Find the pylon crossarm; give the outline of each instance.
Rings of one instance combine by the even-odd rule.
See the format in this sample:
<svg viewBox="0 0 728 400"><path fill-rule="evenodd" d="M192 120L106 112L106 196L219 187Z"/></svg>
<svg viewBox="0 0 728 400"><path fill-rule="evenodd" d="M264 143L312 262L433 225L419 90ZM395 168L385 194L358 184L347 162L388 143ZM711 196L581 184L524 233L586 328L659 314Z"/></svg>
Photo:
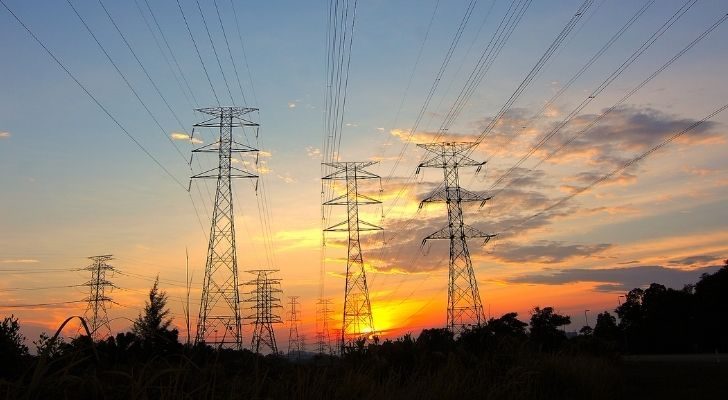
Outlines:
<svg viewBox="0 0 728 400"><path fill-rule="evenodd" d="M218 153L219 151L219 141L214 142L197 148L192 150L193 153L204 152L211 152Z"/></svg>
<svg viewBox="0 0 728 400"><path fill-rule="evenodd" d="M450 228L447 226L429 235L423 239L422 244L424 246L428 240L450 239L451 237L450 232Z"/></svg>
<svg viewBox="0 0 728 400"><path fill-rule="evenodd" d="M488 234L481 231L468 225L463 225L463 231L465 238L470 239L477 238L481 238L485 239L485 244L493 237L497 235L493 234Z"/></svg>
<svg viewBox="0 0 728 400"><path fill-rule="evenodd" d="M359 220L359 231L378 231L383 229L383 228L363 220Z"/></svg>
<svg viewBox="0 0 728 400"><path fill-rule="evenodd" d="M239 142L233 140L231 143L232 144L230 152L235 153L256 152L260 151L259 150L251 146L239 143Z"/></svg>

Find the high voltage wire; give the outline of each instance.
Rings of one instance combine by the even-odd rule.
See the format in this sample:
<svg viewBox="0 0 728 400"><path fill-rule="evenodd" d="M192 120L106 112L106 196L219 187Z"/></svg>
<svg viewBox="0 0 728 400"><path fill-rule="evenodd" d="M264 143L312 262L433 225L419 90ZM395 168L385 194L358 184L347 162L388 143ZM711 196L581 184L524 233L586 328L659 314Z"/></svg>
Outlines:
<svg viewBox="0 0 728 400"><path fill-rule="evenodd" d="M0 308L32 308L62 305L80 303L86 303L86 300L78 300L76 301L52 302L45 303L23 304L0 304Z"/></svg>
<svg viewBox="0 0 728 400"><path fill-rule="evenodd" d="M177 114L172 108L166 98L162 93L158 86L155 82L127 39L113 17L112 16L105 5L102 0L97 0L117 32L120 36L147 78L167 108L173 116L183 131L189 135L184 125ZM177 148L176 143L175 146Z"/></svg>
<svg viewBox="0 0 728 400"><path fill-rule="evenodd" d="M216 47L205 18L204 14L200 5L199 0L195 0L196 4L202 20L214 54L221 72L222 77L228 92L232 105L235 105L231 90L219 57L217 52Z"/></svg>
<svg viewBox="0 0 728 400"><path fill-rule="evenodd" d="M160 34L167 49L168 50L173 61L178 70L181 77L196 107L199 108L199 104L191 88L187 78L182 69L174 52L171 47L167 38L158 21L156 16L149 3L148 0L144 0L145 3L155 25ZM162 52L160 48L160 52Z"/></svg>
<svg viewBox="0 0 728 400"><path fill-rule="evenodd" d="M203 59L200 53L197 43L191 30L185 14L179 0L176 0L179 10L190 38L193 44L196 53L201 64L206 77L209 84L214 97L219 107L220 101L216 92L213 84Z"/></svg>
<svg viewBox="0 0 728 400"><path fill-rule="evenodd" d="M240 79L237 68L231 49L230 45L224 25L217 2L217 0L213 0L216 12L221 28L231 62L241 94L243 101L243 105L247 104L247 102Z"/></svg>
<svg viewBox="0 0 728 400"><path fill-rule="evenodd" d="M171 63L158 38L148 20L138 0L134 0L137 10L145 25L149 31L153 38L158 50L162 55L180 90L187 102L187 103L191 109L195 108L193 105L189 95L185 90L178 76L178 72L174 70Z"/></svg>
<svg viewBox="0 0 728 400"><path fill-rule="evenodd" d="M633 95L641 89L701 41L709 34L728 19L728 14L723 16L717 21L686 46L639 84L630 90L613 105L608 109L604 111L576 134L563 143L528 170L529 173L546 161L550 159L578 138L590 130L594 126L615 110ZM563 123L558 126L529 151L522 159L523 161L544 145L546 141L555 135L568 121L565 119ZM519 178L511 180L508 184L499 189L493 196L497 195L507 188L525 178L525 175ZM506 172L502 177L504 177L513 172L523 162L520 160L517 164ZM504 179L499 178L491 187L491 190Z"/></svg>
<svg viewBox="0 0 728 400"><path fill-rule="evenodd" d="M541 116L546 110L554 104L556 100L562 96L605 52L638 20L656 0L649 0L639 9L635 13L586 63L581 69L570 78L568 82L561 87L559 91L552 96L529 120L520 130L523 131L537 118ZM510 137L506 145L508 145L519 133ZM487 161L493 158L492 154Z"/></svg>
<svg viewBox="0 0 728 400"><path fill-rule="evenodd" d="M122 79L155 123L164 137L169 141L186 164L187 163L186 158L181 152L179 148L169 136L166 131L161 125L157 118L144 101L143 101L138 93L126 76L120 69L101 42L70 0L66 0L76 16L78 17L82 24L102 51L117 73Z"/></svg>
<svg viewBox="0 0 728 400"><path fill-rule="evenodd" d="M728 109L728 104L725 104L706 116L702 119L693 123L684 129L670 136L657 145L651 148L645 152L629 160L622 165L610 172L596 179L589 184L579 189L559 200L553 204L504 230L504 232L509 232L513 229L523 225L527 222L552 210L562 205L568 201L602 183L611 179L619 174L623 173L627 169L633 165L641 161L670 143L674 140L695 129L722 112Z"/></svg>
<svg viewBox="0 0 728 400"><path fill-rule="evenodd" d="M64 71L92 100L123 132L141 150L181 188L186 191L187 189L166 167L143 146L110 112L70 71L55 55L33 32L7 5L4 0L0 0L0 2L3 6L14 18L31 36L44 50Z"/></svg>
<svg viewBox="0 0 728 400"><path fill-rule="evenodd" d="M593 3L593 0L586 0L580 6L572 17L567 23L529 72L508 100L496 117L492 119L489 125L491 129L500 118L521 95L543 67L568 36L574 28L583 15ZM456 104L460 104L467 101L470 97L474 89L480 82L479 76L484 71L483 66L487 65L484 60L494 60L494 58L489 56L482 56L475 68L455 102L451 110L457 109ZM515 21L519 21L528 5L526 4L520 8L512 4L508 12L501 22L500 26L504 26L504 21L509 21L515 18ZM497 29L493 37L509 37L510 33L505 34L505 27L499 34ZM492 38L489 44L483 54L492 54L493 47L490 45L494 42ZM406 187L402 187L395 198L395 202L400 197ZM497 45L501 47L506 43L496 39L496 43L504 43ZM405 223L409 225L416 217L416 215ZM444 134L444 130L441 130L436 137L438 138ZM514 22L509 30L515 29L516 24ZM475 146L467 152L471 154ZM453 117L447 117L451 120L449 121L454 121ZM505 26L509 26L509 22L505 22ZM453 110L452 115L457 115ZM393 205L390 210L395 206Z"/></svg>
<svg viewBox="0 0 728 400"><path fill-rule="evenodd" d="M403 146L397 158L388 175L390 177L384 182L388 182L394 174L406 150L424 115L429 107L429 103L434 95L456 49L473 12L477 0L470 0L470 1L453 37L449 47L426 97L416 117L412 127L409 131Z"/></svg>
<svg viewBox="0 0 728 400"><path fill-rule="evenodd" d="M513 0L507 11L502 18L491 39L483 51L479 59L452 107L451 110L455 110L460 105L464 106L478 85L482 80L498 56L513 32L519 24L525 13L530 5L531 1ZM400 189L396 195L389 209L385 213L385 217L396 206L404 192L416 176L414 170L405 181L404 185ZM447 129L444 122L438 132L437 138L441 137ZM386 181L392 180L395 171L393 169ZM447 115L454 115L454 111L450 111ZM447 119L454 121L454 117L446 118ZM403 155L401 152L398 161ZM410 131L410 137L414 133Z"/></svg>

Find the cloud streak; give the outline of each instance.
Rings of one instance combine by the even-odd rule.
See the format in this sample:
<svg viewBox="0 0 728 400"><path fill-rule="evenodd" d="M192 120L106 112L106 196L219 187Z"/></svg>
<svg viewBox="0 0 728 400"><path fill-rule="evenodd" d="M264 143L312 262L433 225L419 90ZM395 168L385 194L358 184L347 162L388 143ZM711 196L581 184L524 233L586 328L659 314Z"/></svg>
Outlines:
<svg viewBox="0 0 728 400"><path fill-rule="evenodd" d="M606 292L622 292L639 287L644 287L652 283L658 283L675 288L680 288L685 284L697 282L701 274L714 272L721 268L719 265L688 269L670 268L658 265L645 266L587 269L557 269L553 270L547 269L541 272L522 275L507 279L507 283L524 284L563 285L584 282L590 282L601 283L595 287L595 291Z"/></svg>

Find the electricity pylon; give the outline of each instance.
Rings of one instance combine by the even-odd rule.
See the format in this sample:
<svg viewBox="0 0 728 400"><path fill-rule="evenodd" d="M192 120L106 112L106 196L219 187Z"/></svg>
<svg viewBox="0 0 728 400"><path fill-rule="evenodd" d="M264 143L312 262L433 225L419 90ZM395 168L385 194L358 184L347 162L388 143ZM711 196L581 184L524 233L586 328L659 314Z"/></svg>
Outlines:
<svg viewBox="0 0 728 400"><path fill-rule="evenodd" d="M364 169L377 162L335 162L324 164L333 168L333 172L323 177L324 180L339 181L344 181L346 185L346 193L325 202L325 206L343 205L347 207L347 219L323 230L327 232L348 232L348 252L342 325L340 342L342 353L353 346L354 342L374 333L373 319L360 241L360 232L380 230L383 228L359 219L359 205L380 204L379 200L360 194L358 186L361 180L380 179L380 177Z"/></svg>
<svg viewBox="0 0 728 400"><path fill-rule="evenodd" d="M194 125L195 128L219 128L219 138L217 142L195 149L192 153L217 153L219 166L191 177L202 179L215 179L217 183L201 299L195 343L214 343L220 346L227 345L239 350L242 349L242 337L237 257L235 241L235 230L231 181L236 178L258 178L255 174L233 167L231 157L233 153L256 153L258 149L236 142L233 137L233 128L257 127L258 124L242 118L246 115L258 110L254 108L230 107L199 108L199 112L210 115L209 119Z"/></svg>
<svg viewBox="0 0 728 400"><path fill-rule="evenodd" d="M89 324L92 339L96 341L111 335L111 331L110 324L107 312L106 303L112 302L112 299L106 295L106 287L113 287L113 283L106 279L106 274L115 270L110 264L106 263L114 258L110 255L101 255L97 256L87 257L94 262L84 269L91 272L91 279L84 284L89 287L90 292L88 297L84 299L88 304L84 315ZM100 328L106 328L106 335L101 335Z"/></svg>
<svg viewBox="0 0 728 400"><path fill-rule="evenodd" d="M274 354L278 353L278 350L272 323L282 323L280 316L274 313L274 309L281 308L280 299L276 294L283 292L280 288L280 279L276 278L271 278L270 275L279 270L250 270L249 273L256 275L256 279L246 282L246 285L253 286L253 290L248 293L252 296L244 300L254 305L248 307L255 313L246 317L248 319L252 319L254 327L251 343L251 350L259 355L261 350L261 345L266 346Z"/></svg>
<svg viewBox="0 0 728 400"><path fill-rule="evenodd" d="M289 358L295 355L297 359L299 358L303 349L298 330L298 325L300 321L300 313L298 300L299 296L291 296L289 304L290 310L288 322L289 322L289 329L288 348L287 353Z"/></svg>
<svg viewBox="0 0 728 400"><path fill-rule="evenodd" d="M476 174L486 162L478 162L468 157L467 152L478 144L473 142L446 142L417 145L431 153L418 167L417 172L423 167L442 168L444 175L444 187L434 192L420 203L420 207L430 202L443 202L447 204L448 225L440 230L424 238L422 242L423 247L427 240L440 239L449 239L449 270L447 328L455 334L459 334L467 328L480 325L485 318L471 259L466 239L481 238L486 242L495 235L484 233L464 223L462 207L462 202L479 202L481 207L490 199L463 189L459 184L459 167L477 167Z"/></svg>
<svg viewBox="0 0 728 400"><path fill-rule="evenodd" d="M331 346L330 324L332 319L331 315L333 312L331 299L326 298L317 300L316 321L317 330L316 335L316 346L318 354L333 353L333 350Z"/></svg>

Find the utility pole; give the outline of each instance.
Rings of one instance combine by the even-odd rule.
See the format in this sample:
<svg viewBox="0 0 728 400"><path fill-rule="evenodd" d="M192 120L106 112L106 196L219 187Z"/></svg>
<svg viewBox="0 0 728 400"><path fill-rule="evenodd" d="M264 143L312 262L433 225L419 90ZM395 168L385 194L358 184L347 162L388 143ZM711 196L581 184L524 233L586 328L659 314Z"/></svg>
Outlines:
<svg viewBox="0 0 728 400"><path fill-rule="evenodd" d="M248 114L258 110L254 108L230 107L197 108L200 113L210 115L209 119L194 125L195 128L219 128L219 138L217 142L195 149L192 153L217 153L219 166L191 177L195 179L216 179L216 191L202 291L195 343L213 343L219 346L227 345L239 350L242 349L242 337L238 272L231 179L242 178L257 178L257 175L232 166L231 157L233 153L257 153L258 149L236 142L233 137L234 128L257 127L258 124L243 118Z"/></svg>
<svg viewBox="0 0 728 400"><path fill-rule="evenodd" d="M251 350L260 355L262 345L267 347L274 354L278 353L273 324L278 323L282 323L280 316L274 313L274 309L281 308L280 299L277 294L283 292L280 288L280 279L276 278L272 278L269 276L279 270L250 270L249 273L256 275L256 279L246 282L246 285L254 287L249 296L245 301L253 304L250 308L254 313L245 318L252 319L254 327L251 343Z"/></svg>
<svg viewBox="0 0 728 400"><path fill-rule="evenodd" d="M327 298L317 300L317 306L316 315L317 319L316 324L317 328L316 339L317 354L323 354L327 353L332 354L333 350L331 346L331 341L330 326L332 319L333 308L332 307L332 300Z"/></svg>
<svg viewBox="0 0 728 400"><path fill-rule="evenodd" d="M333 168L333 172L323 177L324 180L337 181L344 181L347 192L322 204L326 206L347 206L347 220L324 229L325 232L348 232L348 250L342 324L340 343L342 354L358 340L364 339L375 332L360 240L360 232L381 230L382 228L360 219L359 214L359 205L381 204L380 201L359 193L359 182L366 180L379 179L381 178L365 169L377 162L335 162L323 164Z"/></svg>
<svg viewBox="0 0 728 400"><path fill-rule="evenodd" d="M92 340L97 341L111 335L111 331L109 319L107 312L106 303L112 302L112 299L106 295L106 287L113 287L113 283L106 279L106 274L115 270L108 262L114 258L110 255L101 255L97 256L87 257L94 262L84 269L91 272L91 279L84 284L89 287L89 296L83 300L88 302L87 308L84 315L89 324ZM100 328L106 328L106 335L101 335Z"/></svg>
<svg viewBox="0 0 728 400"><path fill-rule="evenodd" d="M290 296L289 307L290 305L290 312L288 321L289 325L288 352L287 352L289 359L295 354L296 359L300 359L301 353L303 349L302 347L301 338L298 331L298 325L300 321L300 311L297 307L301 304L298 302L299 296Z"/></svg>
<svg viewBox="0 0 728 400"><path fill-rule="evenodd" d="M434 202L445 202L447 206L448 224L440 230L424 238L422 242L423 247L428 240L441 239L449 240L449 268L447 328L456 335L471 327L481 325L485 317L467 244L467 239L476 238L484 239L486 244L494 235L484 233L464 223L462 207L462 202L479 202L481 207L490 199L461 188L459 182L459 169L463 167L477 167L476 174L486 162L478 162L468 157L467 152L478 144L474 142L446 142L442 143L422 144L417 145L431 153L417 168L417 172L426 167L443 169L444 187L436 191L420 202L420 206Z"/></svg>

